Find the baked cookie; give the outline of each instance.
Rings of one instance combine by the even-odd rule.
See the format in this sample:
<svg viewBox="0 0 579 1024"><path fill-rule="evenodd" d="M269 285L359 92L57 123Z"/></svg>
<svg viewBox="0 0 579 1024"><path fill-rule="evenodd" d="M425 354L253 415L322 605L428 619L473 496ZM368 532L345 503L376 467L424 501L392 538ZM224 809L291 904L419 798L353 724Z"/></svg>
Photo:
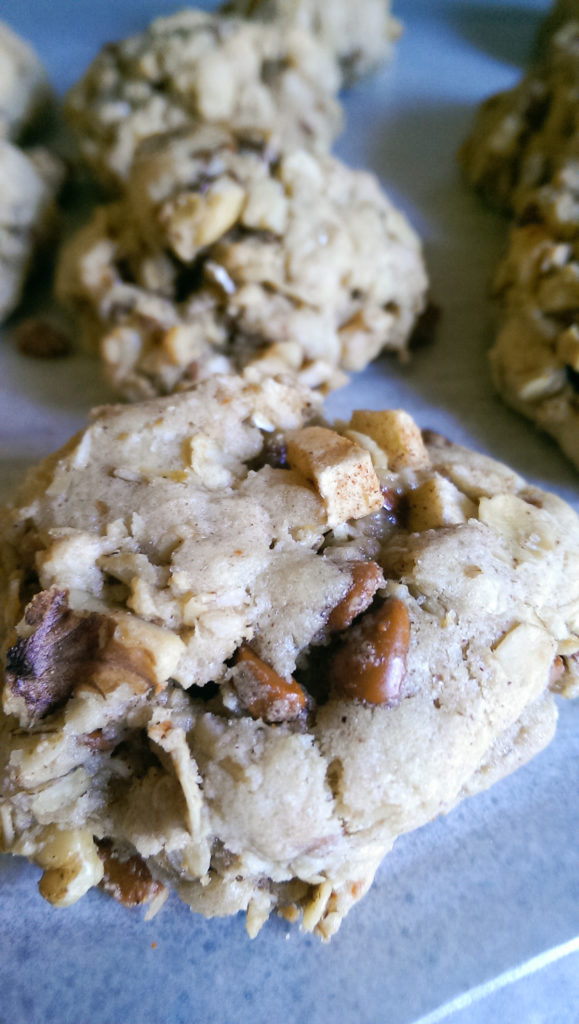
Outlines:
<svg viewBox="0 0 579 1024"><path fill-rule="evenodd" d="M566 23L553 37L541 62L527 74L515 88L492 96L481 106L472 133L459 152L459 159L469 179L492 205L521 217L532 201L534 191L548 182L565 167L576 166L579 159L579 20Z"/></svg>
<svg viewBox="0 0 579 1024"><path fill-rule="evenodd" d="M472 136L463 147L461 157L468 175L490 202L513 212L515 220L509 236L508 250L497 272L494 290L503 303L499 333L490 355L493 375L498 391L508 403L554 437L571 460L579 467L579 21L566 23L552 38L542 62L512 91L495 96L483 106ZM562 3L559 14L568 8Z"/></svg>
<svg viewBox="0 0 579 1024"><path fill-rule="evenodd" d="M339 63L344 84L349 84L373 70L383 62L391 58L393 45L401 33L401 25L391 14L390 0L333 0L332 4L319 0L232 0L223 6L226 12L265 21L276 21L285 27L298 26L321 42L334 56Z"/></svg>
<svg viewBox="0 0 579 1024"><path fill-rule="evenodd" d="M39 891L52 903L66 907L98 883L129 906L149 901L156 910L170 886L195 910L209 916L245 911L253 935L274 909L328 939L370 884L378 864L398 836L421 825L513 769L549 741L556 721L552 690L576 691L579 638L579 520L562 500L532 487L504 466L421 432L410 417L399 411L357 411L349 422L330 427L311 415L315 394L270 378L261 384L233 375L213 378L185 393L136 405L97 409L91 426L33 472L3 515L0 545L4 658L0 754L0 829L3 849L33 859L43 870Z"/></svg>
<svg viewBox="0 0 579 1024"><path fill-rule="evenodd" d="M0 137L15 139L36 119L48 102L50 95L50 90L45 70L33 49L4 23L0 21Z"/></svg>
<svg viewBox="0 0 579 1024"><path fill-rule="evenodd" d="M579 467L579 221L571 237L567 237L570 225L566 220L558 231L554 222L559 207L556 197L557 181L543 190L543 207L551 210L551 220L512 227L508 250L497 274L494 288L504 304L501 325L490 357L497 390L507 402L555 438L567 456ZM563 212L567 207L569 176L567 172L561 191ZM579 212L579 167L574 173L574 201Z"/></svg>
<svg viewBox="0 0 579 1024"><path fill-rule="evenodd" d="M566 23L575 20L579 20L579 0L555 0L548 15L544 20L541 26L537 41L537 48L539 51L543 49L548 45L553 34Z"/></svg>
<svg viewBox="0 0 579 1024"><path fill-rule="evenodd" d="M20 300L25 281L38 248L53 234L56 222L55 197L62 181L63 169L59 160L42 149L25 151L5 139L0 139L0 324L14 309Z"/></svg>
<svg viewBox="0 0 579 1024"><path fill-rule="evenodd" d="M345 382L345 371L360 370L384 349L404 352L416 319L424 307L427 284L419 240L401 213L394 208L370 173L351 170L333 157L286 149L282 154L244 144L223 129L209 127L152 139L142 146L122 202L101 208L64 250L57 277L57 291L62 301L76 313L87 337L99 346L107 378L120 394L132 399L167 393L217 371L238 370L249 364L264 374L292 371L307 385L329 389Z"/></svg>
<svg viewBox="0 0 579 1024"><path fill-rule="evenodd" d="M339 71L331 55L310 36L298 28L289 29L220 16L196 10L189 10L154 21L144 33L104 48L68 96L66 110L83 155L98 178L108 184L124 185L137 147L141 140L200 120L229 128L260 144L284 142L323 151L329 148L341 125L341 109L335 97L339 87Z"/></svg>

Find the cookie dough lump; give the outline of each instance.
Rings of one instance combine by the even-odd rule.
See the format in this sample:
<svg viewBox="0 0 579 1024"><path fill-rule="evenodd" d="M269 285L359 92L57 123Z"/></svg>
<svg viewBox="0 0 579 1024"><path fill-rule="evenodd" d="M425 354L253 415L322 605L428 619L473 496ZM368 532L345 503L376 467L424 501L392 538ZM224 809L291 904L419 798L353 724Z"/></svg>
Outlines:
<svg viewBox="0 0 579 1024"><path fill-rule="evenodd" d="M344 84L348 84L373 70L392 55L393 44L400 35L402 25L392 16L390 0L363 0L359 3L352 0L335 0L331 3L320 0L231 0L225 7L226 12L266 21L275 21L287 28L298 26L317 38L334 56L339 63Z"/></svg>
<svg viewBox="0 0 579 1024"><path fill-rule="evenodd" d="M124 200L102 208L69 244L62 258L56 286L61 298L76 313L90 344L99 348L108 379L120 394L132 399L167 393L214 372L252 366L258 374L295 373L306 385L328 389L346 382L345 372L362 369L384 349L404 352L415 322L425 303L427 284L419 240L401 213L390 203L371 174L351 170L333 157L286 149L280 153L249 146L222 129L207 127L148 140L134 166Z"/></svg>
<svg viewBox="0 0 579 1024"><path fill-rule="evenodd" d="M341 109L335 97L339 86L339 73L332 56L303 29L256 23L188 9L173 16L156 19L144 33L105 47L67 97L66 110L84 157L100 181L118 187L126 183L138 144L148 137L199 121L226 127L257 143L278 145L282 141L320 151L328 149L341 127Z"/></svg>
<svg viewBox="0 0 579 1024"><path fill-rule="evenodd" d="M347 422L330 425L319 419L316 394L283 381L214 376L188 392L135 405L96 410L91 426L33 471L1 518L0 592L3 693L0 717L0 836L2 849L31 858L43 869L40 891L51 903L66 907L98 883L123 903L157 909L171 887L195 910L208 916L246 912L249 933L254 935L273 909L327 939L370 884L379 862L399 835L426 822L520 765L551 739L557 714L552 691L576 692L579 649L579 520L562 500L531 487L505 467L420 431L410 416L398 410L360 410Z"/></svg>

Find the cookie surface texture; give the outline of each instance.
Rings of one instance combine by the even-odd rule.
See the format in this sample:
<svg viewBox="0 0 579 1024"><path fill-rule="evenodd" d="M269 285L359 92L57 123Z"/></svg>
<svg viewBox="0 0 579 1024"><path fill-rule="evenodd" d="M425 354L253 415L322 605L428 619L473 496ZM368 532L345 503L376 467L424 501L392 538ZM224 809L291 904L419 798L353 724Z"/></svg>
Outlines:
<svg viewBox="0 0 579 1024"><path fill-rule="evenodd" d="M481 105L472 133L459 152L459 160L468 178L491 205L521 217L531 204L533 191L551 180L561 171L577 162L579 150L579 11L576 19L565 23L551 39L543 57L513 89L493 95Z"/></svg>
<svg viewBox="0 0 579 1024"><path fill-rule="evenodd" d="M393 44L400 34L401 25L391 14L390 3L383 0L363 0L357 3L352 0L335 0L330 4L321 0L244 0L233 0L224 6L229 13L266 21L275 21L286 26L298 26L321 42L333 55L339 63L344 84L348 84L370 72L392 56Z"/></svg>
<svg viewBox="0 0 579 1024"><path fill-rule="evenodd" d="M502 304L500 328L490 355L494 382L503 399L553 437L565 453L579 468L579 21L569 21L553 35L540 62L515 89L492 98L482 108L473 135L463 148L462 157L468 175L492 203L510 211L514 218L505 255L495 276L494 289Z"/></svg>
<svg viewBox="0 0 579 1024"><path fill-rule="evenodd" d="M200 121L231 129L258 143L299 145L325 152L341 128L341 109L335 97L339 88L339 72L332 56L306 32L189 10L155 21L144 33L105 47L67 97L66 110L84 157L101 181L117 187L125 183L139 143L148 137Z"/></svg>
<svg viewBox="0 0 579 1024"><path fill-rule="evenodd" d="M416 828L515 768L550 740L557 716L551 688L570 695L576 689L579 618L579 522L565 502L531 487L501 464L421 433L411 417L399 411L357 411L349 422L331 426L319 419L315 394L271 378L259 385L234 376L212 378L189 392L136 405L97 410L91 426L31 473L1 520L3 684L0 755L2 849L29 857L43 868L40 892L58 907L72 903L98 883L128 906L149 901L155 910L171 888L196 911L209 916L246 911L248 931L254 935L273 909L327 939L369 886L379 862L400 834Z"/></svg>
<svg viewBox="0 0 579 1024"><path fill-rule="evenodd" d="M250 364L258 374L295 373L305 385L329 389L344 383L348 372L362 369L383 350L405 352L416 319L425 306L427 283L420 243L412 228L369 173L352 170L335 158L299 150L284 150L281 154L248 146L220 128L207 127L150 140L142 149L123 201L100 209L63 252L56 286L63 301L77 314L91 348L99 348L108 380L123 396L133 399L167 393L217 371L239 370Z"/></svg>

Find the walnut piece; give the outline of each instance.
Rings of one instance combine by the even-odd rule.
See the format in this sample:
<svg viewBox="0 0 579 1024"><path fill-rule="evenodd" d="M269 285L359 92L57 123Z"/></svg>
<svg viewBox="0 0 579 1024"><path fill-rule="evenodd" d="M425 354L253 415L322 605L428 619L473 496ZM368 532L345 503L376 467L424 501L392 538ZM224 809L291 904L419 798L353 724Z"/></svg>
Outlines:
<svg viewBox="0 0 579 1024"><path fill-rule="evenodd" d="M104 696L123 683L128 683L136 693L143 693L156 683L148 651L125 647L116 638L117 624L113 618L99 613L77 613L69 608L67 592L54 588L36 595L26 609L24 619L26 626L32 629L28 636L22 637L7 651L5 669L4 710L19 717L22 726L27 727L61 707L80 686L94 687Z"/></svg>
<svg viewBox="0 0 579 1024"><path fill-rule="evenodd" d="M18 351L23 355L33 358L44 359L62 358L68 356L71 352L71 339L66 333L45 320L38 318L30 318L20 323L16 331L15 338Z"/></svg>
<svg viewBox="0 0 579 1024"><path fill-rule="evenodd" d="M147 865L137 853L123 860L114 852L112 842L108 840L100 840L98 844L98 853L103 865L104 872L100 887L125 907L130 908L144 905L163 892L165 886L153 879Z"/></svg>

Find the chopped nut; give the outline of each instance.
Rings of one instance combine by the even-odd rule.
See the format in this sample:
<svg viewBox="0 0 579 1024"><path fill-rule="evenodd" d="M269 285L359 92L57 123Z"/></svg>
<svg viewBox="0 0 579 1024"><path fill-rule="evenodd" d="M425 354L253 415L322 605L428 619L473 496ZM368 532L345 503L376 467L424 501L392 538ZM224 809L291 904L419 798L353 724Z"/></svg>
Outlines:
<svg viewBox="0 0 579 1024"><path fill-rule="evenodd" d="M307 698L301 686L292 678L288 680L281 677L268 665L259 658L247 645L243 645L238 651L235 663L235 669L232 686L240 699L253 718L260 718L269 723L292 720L298 717L307 707Z"/></svg>
<svg viewBox="0 0 579 1024"><path fill-rule="evenodd" d="M340 631L348 628L356 617L366 611L371 603L376 592L385 582L382 570L376 562L356 562L352 567L352 583L344 598L332 611L328 621L328 625L331 631Z"/></svg>
<svg viewBox="0 0 579 1024"><path fill-rule="evenodd" d="M363 700L375 705L384 704L391 706L398 701L406 669L406 658L410 637L410 623L406 606L399 598L389 598L378 611L368 614L349 631L343 644L335 654L330 667L330 676L335 695L347 698Z"/></svg>
<svg viewBox="0 0 579 1024"><path fill-rule="evenodd" d="M204 194L192 192L182 192L176 199L166 203L161 213L161 221L166 227L168 243L179 258L185 262L193 260L198 250L215 242L234 226L240 216L245 200L245 190L230 178L225 177L211 184Z"/></svg>
<svg viewBox="0 0 579 1024"><path fill-rule="evenodd" d="M409 512L408 527L410 531L421 531L463 523L476 515L476 505L450 481L436 474L418 487L408 493Z"/></svg>
<svg viewBox="0 0 579 1024"><path fill-rule="evenodd" d="M290 466L315 483L326 507L328 524L332 527L348 520L360 518L382 507L382 497L380 487L369 452L334 431L322 427L312 426L295 431L288 435L287 455Z"/></svg>
<svg viewBox="0 0 579 1024"><path fill-rule="evenodd" d="M288 216L288 201L279 182L269 179L263 179L251 187L248 192L241 220L242 224L246 227L263 231L267 230L281 236L286 229Z"/></svg>
<svg viewBox="0 0 579 1024"><path fill-rule="evenodd" d="M523 622L516 625L503 636L493 650L494 657L510 682L523 678L530 692L535 692L538 696L548 684L552 665L555 654L555 642L546 630L538 626Z"/></svg>
<svg viewBox="0 0 579 1024"><path fill-rule="evenodd" d="M38 318L31 318L24 321L18 326L15 336L16 344L20 353L28 357L42 359L61 358L69 355L71 351L71 339L65 332L57 328L45 320Z"/></svg>
<svg viewBox="0 0 579 1024"><path fill-rule="evenodd" d="M89 733L80 736L79 741L91 751L103 751L107 752L112 750L115 746L117 741L114 736L107 736L102 729L99 728Z"/></svg>
<svg viewBox="0 0 579 1024"><path fill-rule="evenodd" d="M566 666L562 656L557 655L554 659L550 669L549 680L549 688L557 691L559 682L564 676L566 672Z"/></svg>
<svg viewBox="0 0 579 1024"><path fill-rule="evenodd" d="M514 494L501 494L488 498L480 498L478 517L480 521L506 538L512 544L518 544L521 556L531 558L540 556L543 552L553 550L557 542L551 516L545 510L535 507Z"/></svg>
<svg viewBox="0 0 579 1024"><path fill-rule="evenodd" d="M22 725L29 725L63 705L79 686L92 686L104 695L125 682L130 684L136 692L143 692L155 684L149 652L126 647L113 637L118 626L113 618L99 613L76 613L69 608L67 592L54 589L38 593L25 610L25 624L33 630L27 637L22 637L7 651L6 660L4 705L7 712L19 715Z"/></svg>
<svg viewBox="0 0 579 1024"><path fill-rule="evenodd" d="M41 845L35 857L36 862L45 870L39 884L39 892L49 902L56 906L68 907L79 899L91 888L99 883L104 872L91 833L85 829L62 830L50 825L45 831Z"/></svg>
<svg viewBox="0 0 579 1024"><path fill-rule="evenodd" d="M125 907L130 908L143 905L149 902L163 891L164 887L161 883L153 879L147 865L137 853L125 859L120 859L114 851L110 840L103 840L98 843L98 853L103 865L104 872L100 887Z"/></svg>
<svg viewBox="0 0 579 1024"><path fill-rule="evenodd" d="M352 415L350 423L352 429L368 435L386 452L390 469L395 472L408 467L416 469L428 466L430 460L418 426L409 414L401 410L374 411L370 410L356 410Z"/></svg>

